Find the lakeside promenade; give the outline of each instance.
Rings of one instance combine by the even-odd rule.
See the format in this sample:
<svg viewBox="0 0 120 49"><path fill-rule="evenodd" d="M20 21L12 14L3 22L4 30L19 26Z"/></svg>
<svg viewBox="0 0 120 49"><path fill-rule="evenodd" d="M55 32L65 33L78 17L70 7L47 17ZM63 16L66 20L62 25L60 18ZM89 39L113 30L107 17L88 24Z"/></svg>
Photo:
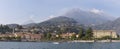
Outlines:
<svg viewBox="0 0 120 49"><path fill-rule="evenodd" d="M95 40L97 41L93 40L78 40L66 41L62 40L64 41L0 41L1 42L59 42L57 43L61 42L59 43L66 42L70 43L74 42L72 43L77 42L84 42L82 43L88 42L92 42L90 43L94 42L92 43L97 42L120 42L120 40Z"/></svg>
<svg viewBox="0 0 120 49"><path fill-rule="evenodd" d="M120 42L120 40L96 40L98 41L92 40L76 40L72 41L67 41L70 42Z"/></svg>

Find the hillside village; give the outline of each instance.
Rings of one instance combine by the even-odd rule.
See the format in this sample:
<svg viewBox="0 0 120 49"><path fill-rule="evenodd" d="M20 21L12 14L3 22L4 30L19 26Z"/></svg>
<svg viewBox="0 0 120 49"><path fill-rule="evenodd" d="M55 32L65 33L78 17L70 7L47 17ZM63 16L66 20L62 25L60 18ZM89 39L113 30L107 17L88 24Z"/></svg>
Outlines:
<svg viewBox="0 0 120 49"><path fill-rule="evenodd" d="M93 29L89 27L86 29L85 29L80 26L75 27L77 26L71 26L67 27L69 26L65 27L67 26L62 27L62 26L57 27L53 26L55 27L49 27L45 28L47 27L38 28L34 27L26 28L23 27L18 25L18 27L14 28L9 28L9 27L5 25L1 25L0 29L2 30L0 36L0 41L59 41L64 40L62 41L77 40L95 40L93 39L102 40L112 39L116 40L114 39L119 39L119 35L113 30L93 30Z"/></svg>

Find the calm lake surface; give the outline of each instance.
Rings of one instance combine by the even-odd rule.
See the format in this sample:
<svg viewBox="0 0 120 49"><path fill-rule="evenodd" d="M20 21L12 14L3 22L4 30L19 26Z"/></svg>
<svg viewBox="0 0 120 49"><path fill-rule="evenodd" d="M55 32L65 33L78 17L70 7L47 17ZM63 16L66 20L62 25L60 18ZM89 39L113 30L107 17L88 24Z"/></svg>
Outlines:
<svg viewBox="0 0 120 49"><path fill-rule="evenodd" d="M65 43L56 44L45 42L0 42L0 49L120 49L120 43L115 42L117 43L69 43L63 42Z"/></svg>

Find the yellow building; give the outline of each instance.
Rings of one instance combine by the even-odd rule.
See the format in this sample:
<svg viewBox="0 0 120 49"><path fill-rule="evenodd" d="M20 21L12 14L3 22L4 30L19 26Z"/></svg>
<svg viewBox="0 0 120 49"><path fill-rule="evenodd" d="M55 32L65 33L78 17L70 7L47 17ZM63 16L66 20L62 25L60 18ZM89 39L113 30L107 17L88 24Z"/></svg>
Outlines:
<svg viewBox="0 0 120 49"><path fill-rule="evenodd" d="M117 38L117 33L113 30L93 30L93 36L96 38L101 38L107 36L111 36L113 38Z"/></svg>

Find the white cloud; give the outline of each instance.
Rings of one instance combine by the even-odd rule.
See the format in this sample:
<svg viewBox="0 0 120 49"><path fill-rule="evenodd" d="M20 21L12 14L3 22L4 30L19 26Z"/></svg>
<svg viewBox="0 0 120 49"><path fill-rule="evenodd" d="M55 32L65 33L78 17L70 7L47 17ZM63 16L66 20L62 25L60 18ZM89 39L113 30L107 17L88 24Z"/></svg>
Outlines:
<svg viewBox="0 0 120 49"><path fill-rule="evenodd" d="M52 18L56 17L58 16L51 15L47 17L43 20L41 22L48 20Z"/></svg>
<svg viewBox="0 0 120 49"><path fill-rule="evenodd" d="M64 8L58 11L56 15L57 16L63 16L67 13L73 11L74 10L78 11L76 10L85 10L83 8L77 7L71 7L67 8Z"/></svg>
<svg viewBox="0 0 120 49"><path fill-rule="evenodd" d="M57 16L51 15L48 17L50 19L55 17Z"/></svg>
<svg viewBox="0 0 120 49"><path fill-rule="evenodd" d="M95 8L94 8L91 10L89 11L97 14L103 13L103 11Z"/></svg>
<svg viewBox="0 0 120 49"><path fill-rule="evenodd" d="M34 15L30 15L30 17L29 18L33 20L35 16Z"/></svg>
<svg viewBox="0 0 120 49"><path fill-rule="evenodd" d="M27 18L29 18L28 21L35 22L35 15L31 15Z"/></svg>

